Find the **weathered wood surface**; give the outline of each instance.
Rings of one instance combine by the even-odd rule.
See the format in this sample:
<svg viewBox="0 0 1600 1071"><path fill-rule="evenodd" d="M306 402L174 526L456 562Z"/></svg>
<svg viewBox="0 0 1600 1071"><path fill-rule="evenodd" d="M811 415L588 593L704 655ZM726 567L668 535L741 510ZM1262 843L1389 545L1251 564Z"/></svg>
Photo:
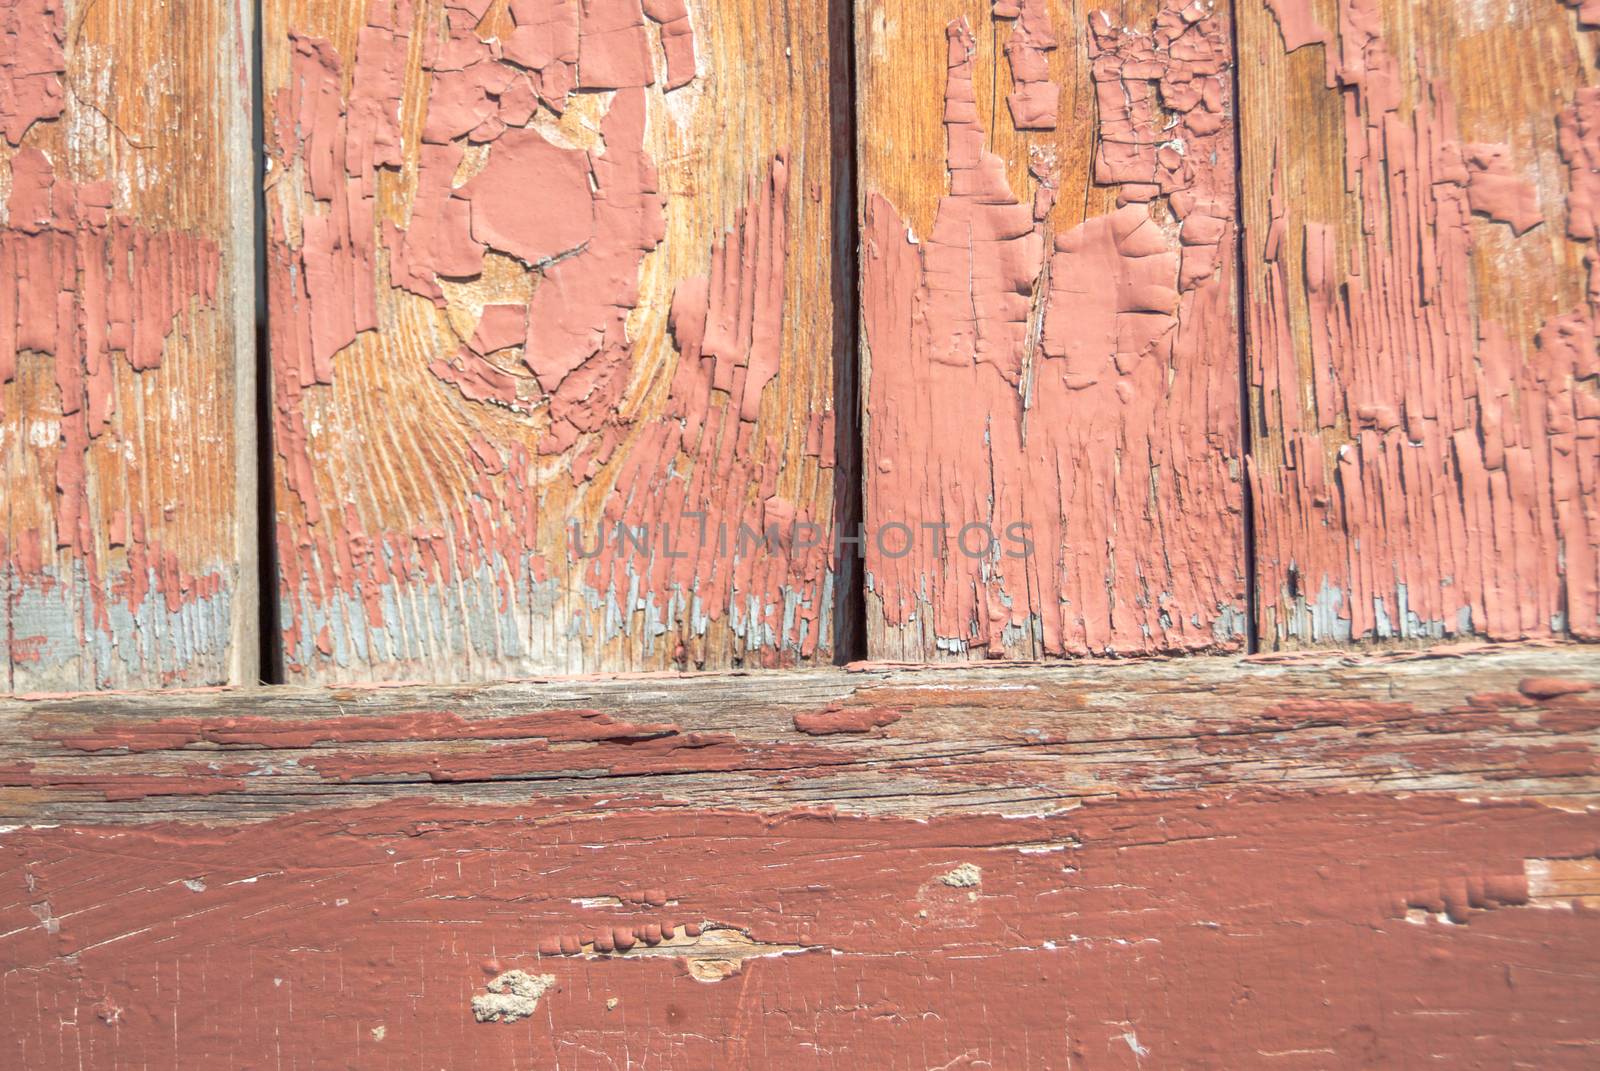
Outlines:
<svg viewBox="0 0 1600 1071"><path fill-rule="evenodd" d="M249 17L231 0L160 5L127 0L0 0L0 600L1 692L188 686L253 681L257 673L253 391L254 241L251 206Z"/></svg>
<svg viewBox="0 0 1600 1071"><path fill-rule="evenodd" d="M1549 793L1546 744L1573 743L1586 756L1590 727L1563 722L1558 711L1599 701L1600 695L1561 699L1554 708L1517 693L1523 679L1586 679L1600 672L1600 658L1582 649L1530 649L1382 660L1316 658L1283 662L1201 658L1053 667L881 668L552 680L465 687L278 688L149 696L46 698L0 705L0 755L15 789L0 801L0 821L232 821L283 816L330 796L344 804L401 798L503 803L537 794L609 793L681 796L688 803L758 808L834 803L851 810L924 816L952 810L1030 811L1133 790L1276 786L1296 777L1338 790Z"/></svg>
<svg viewBox="0 0 1600 1071"><path fill-rule="evenodd" d="M0 959L6 963L0 1034L24 1067L247 1066L705 1066L1064 1067L1591 1066L1600 1016L1600 856L1600 658L1570 647L1391 659L1199 659L1053 668L877 669L432 688L305 690L17 703L1 705Z"/></svg>
<svg viewBox="0 0 1600 1071"><path fill-rule="evenodd" d="M833 184L828 6L661 0L269 0L264 6L264 73L269 100L271 320L283 663L292 682L484 679L544 672L788 665L829 658L834 583L828 548L832 510Z"/></svg>
<svg viewBox="0 0 1600 1071"><path fill-rule="evenodd" d="M1246 633L1231 47L1227 4L923 1L859 5L858 43L864 432L870 656L910 660L1238 649Z"/></svg>
<svg viewBox="0 0 1600 1071"><path fill-rule="evenodd" d="M1595 5L1497 0L1468 4L1437 0L1239 0L1239 48L1251 58L1239 89L1245 205L1259 620L1263 644L1291 647L1346 641L1430 641L1447 636L1600 638L1600 493L1600 362L1596 352L1595 193L1600 161L1600 82L1595 73Z"/></svg>

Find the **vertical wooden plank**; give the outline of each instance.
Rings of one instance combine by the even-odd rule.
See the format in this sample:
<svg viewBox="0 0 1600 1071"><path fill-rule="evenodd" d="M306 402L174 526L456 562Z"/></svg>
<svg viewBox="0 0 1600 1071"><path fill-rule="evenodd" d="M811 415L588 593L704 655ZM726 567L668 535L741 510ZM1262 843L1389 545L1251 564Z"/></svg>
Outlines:
<svg viewBox="0 0 1600 1071"><path fill-rule="evenodd" d="M25 692L217 684L255 680L257 675L252 326L255 294L250 142L251 18L232 0L193 0L164 6L128 0L0 0L0 501L0 593L4 599L5 676L0 689Z"/></svg>
<svg viewBox="0 0 1600 1071"><path fill-rule="evenodd" d="M1288 648L1351 641L1429 642L1448 637L1600 637L1600 601L1596 598L1600 445L1593 196L1600 159L1600 88L1595 88L1595 35L1571 4L1374 0L1240 0L1241 52L1262 57L1240 89L1250 303L1251 406L1257 441L1253 456L1261 632L1265 642Z"/></svg>
<svg viewBox="0 0 1600 1071"><path fill-rule="evenodd" d="M1245 626L1231 49L1227 9L1198 3L923 0L908 5L862 4L859 29L868 632L874 657L907 659L1128 654L1238 648Z"/></svg>
<svg viewBox="0 0 1600 1071"><path fill-rule="evenodd" d="M827 7L667 0L267 0L263 24L271 172L268 180L277 529L284 663L293 680L465 679L548 672L784 664L828 657L833 579L827 548L832 492L830 175Z"/></svg>

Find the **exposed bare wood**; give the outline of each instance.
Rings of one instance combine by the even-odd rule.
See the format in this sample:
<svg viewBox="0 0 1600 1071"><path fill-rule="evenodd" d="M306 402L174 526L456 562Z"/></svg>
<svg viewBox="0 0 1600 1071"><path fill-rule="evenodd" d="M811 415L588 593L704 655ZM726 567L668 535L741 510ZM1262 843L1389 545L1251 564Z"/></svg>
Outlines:
<svg viewBox="0 0 1600 1071"><path fill-rule="evenodd" d="M1261 634L1265 643L1289 648L1345 641L1432 642L1447 636L1599 638L1600 397L1590 261L1595 255L1592 197L1600 150L1594 33L1571 4L1387 0L1239 0L1240 55L1249 55L1240 87Z"/></svg>
<svg viewBox="0 0 1600 1071"><path fill-rule="evenodd" d="M1326 657L1284 662L1201 658L1049 668L866 669L543 681L465 688L268 689L259 691L43 700L0 704L0 767L7 771L0 822L197 820L229 822L288 814L322 802L347 805L416 798L490 803L599 792L758 809L825 804L854 812L918 816L967 811L1029 812L1133 792L1226 787L1584 798L1596 789L1594 709L1600 695L1584 689L1600 672L1600 658L1581 648L1531 648L1384 660Z"/></svg>
<svg viewBox="0 0 1600 1071"><path fill-rule="evenodd" d="M1019 658L1235 649L1244 642L1245 618L1238 333L1235 308L1233 104L1229 13L1223 4L920 0L858 6L866 510L869 651L883 658Z"/></svg>
<svg viewBox="0 0 1600 1071"><path fill-rule="evenodd" d="M538 672L786 665L827 658L831 648L832 260L828 10L823 6L657 0L365 0L270 0L264 5L265 75L270 104L275 433L284 660L292 681L474 680Z"/></svg>
<svg viewBox="0 0 1600 1071"><path fill-rule="evenodd" d="M245 683L257 675L253 324L255 291L250 132L251 29L248 14L230 0L153 4L127 0L6 0L0 4L0 644L4 649L0 693Z"/></svg>
<svg viewBox="0 0 1600 1071"><path fill-rule="evenodd" d="M1600 984L1592 962L1600 732L1600 658L1581 648L1536 648L1395 658L1197 659L1047 668L886 669L538 682L471 688L294 689L5 703L0 709L5 832L0 834L0 954L9 965L0 1036L28 1068L285 1063L374 1067L683 1063L695 1066L1082 1067L1408 1066L1433 1060L1579 1068L1591 1062Z"/></svg>

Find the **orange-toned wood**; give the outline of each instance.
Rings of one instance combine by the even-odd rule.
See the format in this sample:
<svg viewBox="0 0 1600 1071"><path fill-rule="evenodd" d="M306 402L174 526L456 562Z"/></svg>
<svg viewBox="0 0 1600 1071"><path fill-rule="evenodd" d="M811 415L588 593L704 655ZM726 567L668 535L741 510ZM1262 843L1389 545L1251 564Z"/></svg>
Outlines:
<svg viewBox="0 0 1600 1071"><path fill-rule="evenodd" d="M153 4L129 0L5 0L0 3L0 631L0 693L215 684L255 680L257 667L253 391L254 244L251 189L249 16L232 0Z"/></svg>
<svg viewBox="0 0 1600 1071"><path fill-rule="evenodd" d="M362 0L268 0L263 15L272 172L268 178L278 567L284 664L291 680L471 679L554 671L790 664L829 657L834 585L826 539L832 511L832 174L827 7L664 0Z"/></svg>
<svg viewBox="0 0 1600 1071"><path fill-rule="evenodd" d="M1237 648L1246 633L1238 333L1236 325L1232 52L1226 4L920 1L858 6L859 124L861 166L867 625L873 657L912 659L1096 655Z"/></svg>
<svg viewBox="0 0 1600 1071"><path fill-rule="evenodd" d="M1241 91L1259 617L1262 644L1289 647L1348 642L1421 642L1460 636L1600 638L1600 363L1596 349L1594 190L1600 161L1600 80L1595 69L1596 31L1559 1L1239 0Z"/></svg>

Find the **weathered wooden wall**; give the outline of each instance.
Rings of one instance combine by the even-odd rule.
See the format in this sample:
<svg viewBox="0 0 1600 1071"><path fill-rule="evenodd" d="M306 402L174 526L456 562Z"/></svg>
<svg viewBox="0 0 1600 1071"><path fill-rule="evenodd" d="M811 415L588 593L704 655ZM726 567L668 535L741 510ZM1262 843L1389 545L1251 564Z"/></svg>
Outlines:
<svg viewBox="0 0 1600 1071"><path fill-rule="evenodd" d="M828 7L745 2L578 0L267 0L263 27L272 163L269 210L277 543L284 665L291 680L482 679L535 672L786 665L828 659L832 644L833 181Z"/></svg>
<svg viewBox="0 0 1600 1071"><path fill-rule="evenodd" d="M1251 626L1246 567L1257 572L1254 627L1265 645L1600 635L1600 390L1589 270L1595 253L1594 35L1581 4L1240 0L1237 45L1250 58L1235 94L1233 6L929 1L856 7L867 645L875 658L1041 657L1239 648ZM845 5L793 13L735 4L552 0L273 0L265 9L276 552L283 669L296 680L481 679L532 672L798 664L830 658L847 620L836 620L834 379L851 387L849 256L835 256L851 148L842 142ZM248 18L221 2L172 8L16 0L5 6L3 251L11 283L0 296L7 690L213 684L255 675L253 422L249 337ZM1254 554L1248 563L1241 411L1248 408Z"/></svg>
<svg viewBox="0 0 1600 1071"><path fill-rule="evenodd" d="M0 4L0 609L4 668L0 693L204 685L254 680L257 672L253 393L254 239L251 190L249 17L229 0L160 5L124 0L3 0Z"/></svg>
<svg viewBox="0 0 1600 1071"><path fill-rule="evenodd" d="M1532 649L1390 661L1189 659L1101 666L794 673L463 688L354 689L0 704L0 1031L15 1066L31 1068L568 1066L1197 1067L1591 1066L1600 1015L1600 826L1595 815L1600 718L1595 657L1582 650Z"/></svg>
<svg viewBox="0 0 1600 1071"><path fill-rule="evenodd" d="M1301 0L859 4L851 57L842 6L699 0L267 0L263 5L272 470L283 667L299 688L0 701L0 1053L19 1068L553 1066L1216 1067L1592 1066L1600 1027L1600 666L1580 645L1038 665L822 669L848 625L835 609L836 409L861 402L868 646L878 659L1018 659L1238 649L1249 631L1249 569L1266 644L1594 635L1599 414L1593 309L1600 115L1585 5ZM240 7L0 0L0 412L8 691L249 680L249 458L244 131L251 48ZM860 167L862 390L852 393L849 212L851 155ZM613 677L463 688L458 680L561 671L613 671ZM787 666L787 672L616 677L614 670ZM840 141L853 59L858 139Z"/></svg>
<svg viewBox="0 0 1600 1071"><path fill-rule="evenodd" d="M974 2L921 0L910 4L858 4L864 463L870 653L885 658L1046 657L1238 648L1247 627L1235 248L1234 119L1229 8L1180 3Z"/></svg>
<svg viewBox="0 0 1600 1071"><path fill-rule="evenodd" d="M1596 351L1595 194L1600 168L1600 83L1595 74L1595 5L1427 0L1239 0L1242 67L1240 99L1260 634L1265 645L1300 646L1371 640L1426 642L1455 636L1600 638L1600 361Z"/></svg>

